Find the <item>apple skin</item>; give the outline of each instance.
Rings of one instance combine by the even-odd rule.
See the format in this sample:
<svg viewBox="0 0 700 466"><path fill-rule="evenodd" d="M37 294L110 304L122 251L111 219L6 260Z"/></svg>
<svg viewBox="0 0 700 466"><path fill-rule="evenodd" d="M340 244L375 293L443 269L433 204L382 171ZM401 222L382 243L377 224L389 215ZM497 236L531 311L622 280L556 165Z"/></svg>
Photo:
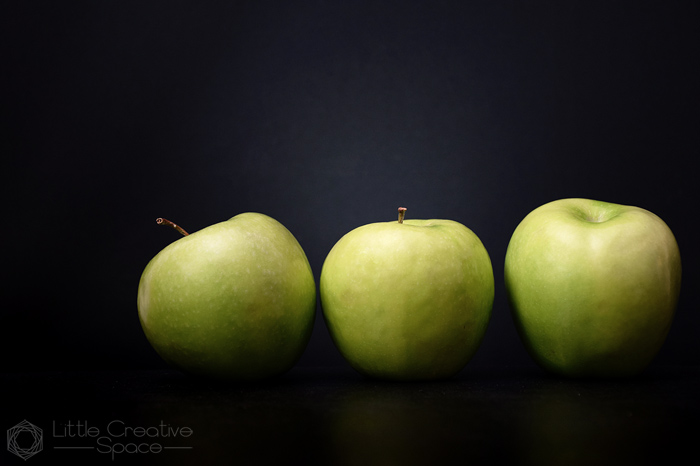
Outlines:
<svg viewBox="0 0 700 466"><path fill-rule="evenodd" d="M271 377L285 372L296 363L308 343L314 323L316 304L316 286L307 257L296 239L282 224L264 214L244 213L179 239L166 247L149 262L140 279L137 304L140 322L148 340L159 355L168 363L186 373L218 379L249 380Z"/></svg>
<svg viewBox="0 0 700 466"><path fill-rule="evenodd" d="M547 371L569 377L620 377L638 375L647 367L663 345L673 320L681 283L681 263L678 245L669 227L656 215L641 208L585 199L562 199L542 205L526 216L514 231L506 253L504 273L506 290L518 332L532 358Z"/></svg>
<svg viewBox="0 0 700 466"><path fill-rule="evenodd" d="M451 377L466 365L480 345L489 321L494 297L494 279L490 258L479 238L463 224L449 220L407 220L403 222L386 222L364 225L349 232L336 243L324 261L320 279L320 293L323 312L331 337L342 355L355 370L368 377L390 380L431 380Z"/></svg>

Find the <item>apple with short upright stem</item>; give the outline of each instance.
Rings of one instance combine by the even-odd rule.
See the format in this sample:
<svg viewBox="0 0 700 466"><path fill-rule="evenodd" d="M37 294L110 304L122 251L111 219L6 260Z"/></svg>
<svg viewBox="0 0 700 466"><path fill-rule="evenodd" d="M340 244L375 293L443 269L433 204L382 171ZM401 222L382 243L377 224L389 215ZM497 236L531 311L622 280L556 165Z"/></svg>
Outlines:
<svg viewBox="0 0 700 466"><path fill-rule="evenodd" d="M584 199L561 199L541 206L529 213L516 228L509 243L505 260L505 284L516 326L527 349L536 362L548 371L569 376L627 376L640 373L648 366L663 344L672 323L681 285L681 261L678 245L669 227L656 215L642 208Z"/></svg>
<svg viewBox="0 0 700 466"><path fill-rule="evenodd" d="M323 311L330 334L339 351L353 368L365 376L393 380L422 380L448 378L464 368L481 343L490 318L494 296L494 279L490 258L479 238L463 224L449 220L404 220L406 208L399 208L399 221L368 224L355 229L343 236L334 246L324 261L320 281L320 293Z"/></svg>
<svg viewBox="0 0 700 466"><path fill-rule="evenodd" d="M310 266L304 251L295 238L283 225L268 216L257 213L244 213L189 235L181 228L168 220L158 219L158 223L171 226L185 235L162 250L147 265L140 279L137 302L139 318L147 339L164 360L186 373L221 379L260 379L280 374L291 368L300 357L308 342L313 328L316 304L316 287Z"/></svg>

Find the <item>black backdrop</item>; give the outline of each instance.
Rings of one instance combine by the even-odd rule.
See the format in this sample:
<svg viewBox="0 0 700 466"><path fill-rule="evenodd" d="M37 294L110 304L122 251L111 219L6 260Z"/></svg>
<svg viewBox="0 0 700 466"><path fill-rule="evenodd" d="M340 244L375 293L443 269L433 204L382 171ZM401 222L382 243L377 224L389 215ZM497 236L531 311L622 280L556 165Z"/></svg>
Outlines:
<svg viewBox="0 0 700 466"><path fill-rule="evenodd" d="M506 246L516 224L533 208L560 197L585 197L641 206L661 215L677 236L684 264L683 288L674 326L655 365L700 364L696 220L698 133L698 18L689 2L416 2L412 1L292 2L7 2L1 10L2 53L3 237L1 334L4 371L140 368L165 367L142 334L136 311L137 282L146 263L178 234L156 226L155 217L164 216L193 231L249 210L271 215L290 229L305 249L317 280L326 254L341 235L362 224L393 219L400 204L411 218L448 218L462 222L478 234L492 257L496 281L496 301L486 337L471 365L532 365L516 334L504 294L502 275ZM312 339L299 365L344 365L329 337L319 309Z"/></svg>

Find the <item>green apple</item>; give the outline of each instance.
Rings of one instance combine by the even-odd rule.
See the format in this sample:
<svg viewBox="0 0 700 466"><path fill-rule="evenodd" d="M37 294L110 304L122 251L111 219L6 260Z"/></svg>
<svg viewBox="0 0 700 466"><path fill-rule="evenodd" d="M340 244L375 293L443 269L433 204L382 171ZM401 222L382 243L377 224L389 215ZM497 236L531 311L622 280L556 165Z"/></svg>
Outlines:
<svg viewBox="0 0 700 466"><path fill-rule="evenodd" d="M310 265L302 248L293 235L278 221L258 213L244 213L179 239L166 247L149 262L140 279L137 304L140 321L148 341L165 361L186 373L214 378L246 380L265 378L283 373L294 365L306 347L312 331L316 305L316 288Z"/></svg>
<svg viewBox="0 0 700 466"><path fill-rule="evenodd" d="M515 230L509 243L505 260L505 284L515 322L519 333L533 359L548 371L569 376L626 376L638 374L646 368L660 349L665 340L673 319L681 284L681 263L679 250L672 231L658 216L641 208L584 199L562 199L540 206L525 217Z"/></svg>
<svg viewBox="0 0 700 466"><path fill-rule="evenodd" d="M494 295L494 279L490 258L479 238L463 224L449 220L403 220L405 209L401 207L398 221L368 224L352 230L336 243L324 261L320 281L320 293L323 312L331 337L342 355L355 370L370 377L392 380L423 380L447 378L461 370L473 356L481 342L490 318Z"/></svg>

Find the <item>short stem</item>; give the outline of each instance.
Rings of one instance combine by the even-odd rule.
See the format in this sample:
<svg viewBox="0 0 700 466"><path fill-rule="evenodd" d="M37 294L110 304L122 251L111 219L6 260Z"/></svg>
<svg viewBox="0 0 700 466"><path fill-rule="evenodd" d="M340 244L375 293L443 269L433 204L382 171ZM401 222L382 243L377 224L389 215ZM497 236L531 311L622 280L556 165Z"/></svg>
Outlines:
<svg viewBox="0 0 700 466"><path fill-rule="evenodd" d="M168 226L174 229L184 236L188 236L189 234L182 228L173 222L163 218L157 218L156 221L157 224L160 225Z"/></svg>
<svg viewBox="0 0 700 466"><path fill-rule="evenodd" d="M404 220L406 210L408 210L404 207L399 207L398 210L398 223L402 224Z"/></svg>

